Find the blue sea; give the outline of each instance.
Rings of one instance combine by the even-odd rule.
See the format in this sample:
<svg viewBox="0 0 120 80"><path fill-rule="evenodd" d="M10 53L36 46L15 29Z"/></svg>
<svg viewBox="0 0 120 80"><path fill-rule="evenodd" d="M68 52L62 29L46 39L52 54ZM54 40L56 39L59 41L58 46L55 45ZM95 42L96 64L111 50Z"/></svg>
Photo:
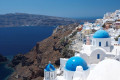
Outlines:
<svg viewBox="0 0 120 80"><path fill-rule="evenodd" d="M8 57L9 59L13 59L11 58L19 53L24 54L30 51L36 44L38 42L43 40L51 35L53 31L56 27L44 26L38 26L34 27L28 26L30 27L12 27L0 28L0 54L1 54ZM5 80L13 71L13 70L7 67L6 68L6 63L2 63L1 65L0 63L0 80Z"/></svg>

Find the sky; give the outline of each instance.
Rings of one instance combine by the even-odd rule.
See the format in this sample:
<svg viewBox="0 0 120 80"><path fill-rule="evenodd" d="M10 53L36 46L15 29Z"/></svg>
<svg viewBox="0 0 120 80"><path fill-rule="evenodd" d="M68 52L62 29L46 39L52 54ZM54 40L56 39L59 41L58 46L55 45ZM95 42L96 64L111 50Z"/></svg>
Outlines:
<svg viewBox="0 0 120 80"><path fill-rule="evenodd" d="M0 14L15 13L27 13L34 14L47 15L51 16L66 17L77 17L75 18L80 17L101 17L107 12L113 12L118 9L120 9L120 0L0 0Z"/></svg>

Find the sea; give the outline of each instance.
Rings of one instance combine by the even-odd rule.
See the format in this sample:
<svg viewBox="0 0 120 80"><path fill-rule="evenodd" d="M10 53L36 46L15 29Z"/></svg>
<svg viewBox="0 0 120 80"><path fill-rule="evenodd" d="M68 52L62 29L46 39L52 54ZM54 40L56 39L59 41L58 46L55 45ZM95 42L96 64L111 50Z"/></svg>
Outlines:
<svg viewBox="0 0 120 80"><path fill-rule="evenodd" d="M53 30L57 27L55 26L33 26L35 27L30 26L27 26L23 27L4 27L0 28L0 54L2 54L2 55L7 57L10 61L13 57L14 56L18 54L24 54L30 51L36 44L36 43L41 41L49 37L53 32ZM7 65L6 65L7 63L1 63L0 66L0 80L7 80L7 78L11 75L14 70L11 68L7 67Z"/></svg>

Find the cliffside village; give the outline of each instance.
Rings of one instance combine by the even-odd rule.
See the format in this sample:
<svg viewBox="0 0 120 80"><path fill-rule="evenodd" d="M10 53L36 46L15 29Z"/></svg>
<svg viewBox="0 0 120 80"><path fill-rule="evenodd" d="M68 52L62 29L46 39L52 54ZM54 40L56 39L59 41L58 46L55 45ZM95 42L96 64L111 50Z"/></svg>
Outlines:
<svg viewBox="0 0 120 80"><path fill-rule="evenodd" d="M59 68L55 68L49 61L49 63L44 70L44 80L120 80L120 75L119 77L120 71L120 31L120 10L116 10L116 11L112 13L105 13L103 19L96 19L95 23L92 23L86 22L82 25L80 25L68 36L70 36L76 31L77 31L75 36L70 46L69 45L69 49L74 50L74 56L68 59L69 58L60 58L60 66Z"/></svg>

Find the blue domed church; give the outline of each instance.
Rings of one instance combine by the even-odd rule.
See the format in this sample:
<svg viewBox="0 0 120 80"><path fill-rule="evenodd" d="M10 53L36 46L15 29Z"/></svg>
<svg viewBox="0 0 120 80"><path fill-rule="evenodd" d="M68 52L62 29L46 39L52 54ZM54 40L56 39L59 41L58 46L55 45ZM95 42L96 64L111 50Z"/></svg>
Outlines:
<svg viewBox="0 0 120 80"><path fill-rule="evenodd" d="M76 56L73 56L75 57L71 57L70 60L69 58L65 65L64 72L64 79L67 80L73 80L75 72L77 71L82 72L84 71L84 72L88 70L88 66L85 60L80 57ZM79 71L79 70L80 70L81 71Z"/></svg>
<svg viewBox="0 0 120 80"><path fill-rule="evenodd" d="M95 64L103 60L107 57L113 57L116 55L110 53L113 51L113 45L111 45L111 38L108 32L104 30L100 30L96 31L93 35L91 40L92 40L91 44L89 45L83 45L83 47L79 54L80 54L81 57L87 61L87 63L92 64L94 63Z"/></svg>
<svg viewBox="0 0 120 80"><path fill-rule="evenodd" d="M111 39L108 32L104 30L98 30L98 32L97 30L93 36L92 43L93 47L101 47L105 49L106 51L110 51L111 41Z"/></svg>
<svg viewBox="0 0 120 80"><path fill-rule="evenodd" d="M51 63L50 61L48 65L47 64L44 70L44 80L55 80L56 78L56 69L55 68Z"/></svg>

